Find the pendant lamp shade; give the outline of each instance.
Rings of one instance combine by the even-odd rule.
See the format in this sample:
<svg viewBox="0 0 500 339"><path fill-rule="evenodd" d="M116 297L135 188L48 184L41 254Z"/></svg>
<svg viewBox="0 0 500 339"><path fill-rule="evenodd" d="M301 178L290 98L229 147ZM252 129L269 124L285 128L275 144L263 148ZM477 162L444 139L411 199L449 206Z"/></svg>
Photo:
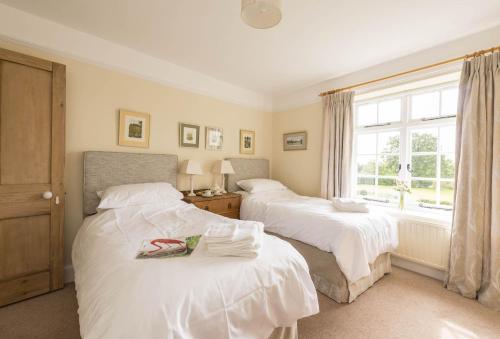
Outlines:
<svg viewBox="0 0 500 339"><path fill-rule="evenodd" d="M281 21L282 15L281 9L282 7L282 0L241 0L241 17L244 22L253 28L262 29L270 28L276 25Z"/></svg>

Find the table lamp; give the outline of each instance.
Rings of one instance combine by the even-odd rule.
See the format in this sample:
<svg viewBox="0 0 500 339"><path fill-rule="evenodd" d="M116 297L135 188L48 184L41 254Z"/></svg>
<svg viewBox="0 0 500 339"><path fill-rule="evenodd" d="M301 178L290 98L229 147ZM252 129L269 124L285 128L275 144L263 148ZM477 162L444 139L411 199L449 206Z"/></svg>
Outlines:
<svg viewBox="0 0 500 339"><path fill-rule="evenodd" d="M193 191L193 176L196 175L202 175L203 173L200 166L199 162L195 160L186 160L181 163L181 164L179 172L183 174L191 175L190 176L190 192L187 196L196 196L196 195Z"/></svg>
<svg viewBox="0 0 500 339"><path fill-rule="evenodd" d="M222 175L222 193L227 193L225 189L225 174L233 174L235 173L230 161L226 160L219 160L217 161L216 161L212 169L212 173Z"/></svg>

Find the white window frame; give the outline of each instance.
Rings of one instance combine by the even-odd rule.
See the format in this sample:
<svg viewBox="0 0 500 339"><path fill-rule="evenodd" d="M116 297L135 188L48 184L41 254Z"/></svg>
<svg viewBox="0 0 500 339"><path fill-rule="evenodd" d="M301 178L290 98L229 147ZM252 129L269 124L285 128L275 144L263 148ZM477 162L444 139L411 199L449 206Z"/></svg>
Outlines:
<svg viewBox="0 0 500 339"><path fill-rule="evenodd" d="M402 167L400 174L394 176L409 183L411 179L416 180L426 180L436 182L437 197L440 198L440 189L441 181L446 181L453 182L455 178L441 178L440 165L441 167L441 147L438 147L435 153L437 163L436 166L436 177L430 178L411 177L411 173L408 173L406 169L407 164L411 164L411 132L418 129L431 128L450 126L455 126L456 116L443 116L428 118L411 119L411 96L436 91L441 91L458 86L458 81L452 81L434 85L428 86L418 89L413 89L392 94L372 98L364 100L355 101L354 105L355 119L355 123L353 141L353 154L352 158L353 162L351 178L351 187L356 187L357 181L357 151L358 147L357 143L358 135L398 131L400 134L400 163ZM365 104L376 103L397 98L401 99L401 120L396 122L387 123L378 125L358 126L358 107ZM451 211L412 206L408 209L414 213L448 214L451 217ZM380 201L369 201L371 204L397 208L397 204ZM377 143L377 160L376 164L375 177L379 179L378 172L378 160L379 152ZM439 102L441 111L442 104L441 93Z"/></svg>

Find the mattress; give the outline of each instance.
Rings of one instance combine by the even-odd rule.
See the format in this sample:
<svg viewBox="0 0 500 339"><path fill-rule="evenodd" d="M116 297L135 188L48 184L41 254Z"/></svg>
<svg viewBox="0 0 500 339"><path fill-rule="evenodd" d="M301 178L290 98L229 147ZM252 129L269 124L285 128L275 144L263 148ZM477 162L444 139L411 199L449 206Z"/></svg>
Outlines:
<svg viewBox="0 0 500 339"><path fill-rule="evenodd" d="M160 205L138 206L105 211L85 219L75 239L72 253L78 302L81 336L85 338L263 338L271 336L277 338L287 338L296 337L296 320L319 312L317 297L306 261L291 245L275 237L264 235L262 251L257 259L233 257L210 257L202 240L190 257L147 259L134 259L142 240L163 237L177 237L203 233L212 224L243 222L225 218L196 208L191 205L181 202L170 206Z"/></svg>

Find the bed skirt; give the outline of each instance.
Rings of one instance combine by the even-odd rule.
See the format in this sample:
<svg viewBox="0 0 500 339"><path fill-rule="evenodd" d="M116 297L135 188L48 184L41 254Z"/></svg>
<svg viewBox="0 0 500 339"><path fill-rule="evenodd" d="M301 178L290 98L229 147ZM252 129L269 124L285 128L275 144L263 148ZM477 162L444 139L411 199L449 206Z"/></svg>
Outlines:
<svg viewBox="0 0 500 339"><path fill-rule="evenodd" d="M311 277L315 286L318 291L339 303L350 303L386 274L391 272L391 262L389 253L381 254L370 267L372 271L370 275L360 279L355 282L349 283L340 269L333 254L329 252L322 251L315 247L296 240L278 235L274 233L268 233L282 239L290 243L305 259L309 267Z"/></svg>
<svg viewBox="0 0 500 339"><path fill-rule="evenodd" d="M295 322L292 326L286 327L281 327L277 328L273 331L269 337L269 339L298 339L298 335L297 322Z"/></svg>

